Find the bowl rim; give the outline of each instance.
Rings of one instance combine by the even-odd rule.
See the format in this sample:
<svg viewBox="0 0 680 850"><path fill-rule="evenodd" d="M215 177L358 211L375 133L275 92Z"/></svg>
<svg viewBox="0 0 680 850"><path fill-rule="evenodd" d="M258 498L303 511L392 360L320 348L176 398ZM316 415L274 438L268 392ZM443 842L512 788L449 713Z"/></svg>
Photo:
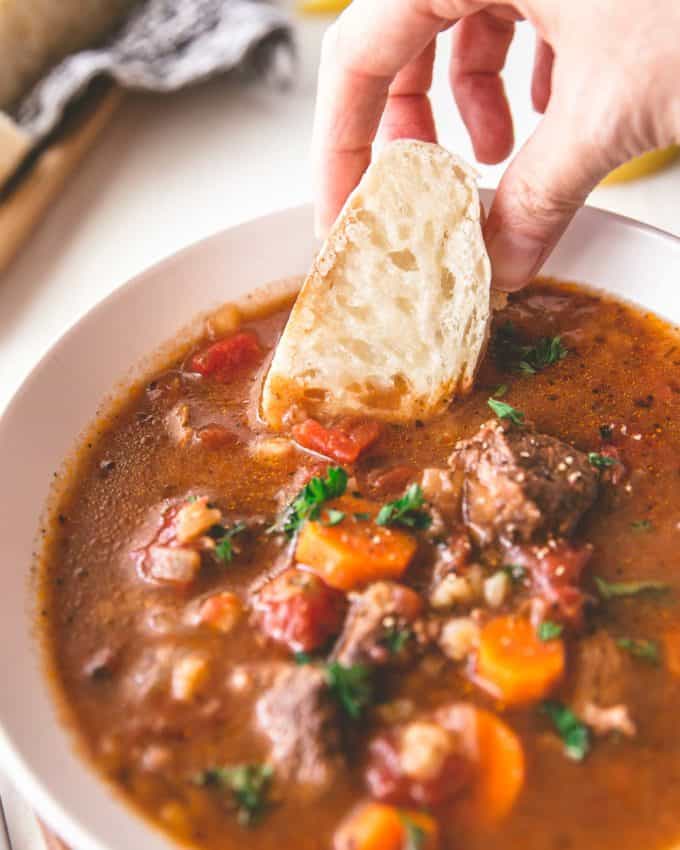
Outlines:
<svg viewBox="0 0 680 850"><path fill-rule="evenodd" d="M209 235L154 263L117 287L84 313L76 317L60 335L46 349L27 374L0 413L0 431L25 395L31 392L46 363L52 359L59 348L76 333L81 324L95 320L119 299L124 299L129 291L143 283L149 277L155 277L178 262L184 262L222 240L226 234L237 235L239 230L253 227L273 218L308 216L311 221L310 204L302 204L292 207L275 209L264 215L253 217ZM20 748L7 731L2 717L0 717L0 764L8 780L14 785L25 800L60 836L78 850L115 850L109 839L83 824L77 812L69 808L50 792L45 780L23 755ZM675 250L680 249L680 237L649 224L587 204L577 212L576 217L616 223L627 230L646 234L660 238ZM175 846L166 833L155 830L152 822L127 805L146 830L164 837L169 847ZM480 198L487 206L494 196L494 189L480 188ZM87 760L79 753L75 755L87 766ZM117 799L115 804L125 806L125 801ZM64 727L63 735L72 735ZM109 786L109 792L117 797L113 789ZM67 745L75 747L72 739Z"/></svg>

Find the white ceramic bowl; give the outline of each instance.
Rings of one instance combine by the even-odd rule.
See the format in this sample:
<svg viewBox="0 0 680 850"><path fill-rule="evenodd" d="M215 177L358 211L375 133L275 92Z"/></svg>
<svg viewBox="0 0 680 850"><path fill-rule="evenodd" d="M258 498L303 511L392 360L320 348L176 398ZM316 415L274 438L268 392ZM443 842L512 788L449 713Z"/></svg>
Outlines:
<svg viewBox="0 0 680 850"><path fill-rule="evenodd" d="M58 722L50 692L44 679L33 631L32 590L28 577L38 524L54 471L72 448L76 437L94 417L98 404L122 378L198 314L276 278L305 273L315 248L310 208L304 207L271 215L225 231L171 257L120 288L77 323L40 361L0 419L0 480L3 492L0 514L0 538L2 549L2 591L0 595L0 753L1 764L41 816L76 850L167 850L169 841L116 798L108 787L74 751L72 739ZM547 273L588 283L634 301L680 324L680 239L592 208L581 211L546 268Z"/></svg>

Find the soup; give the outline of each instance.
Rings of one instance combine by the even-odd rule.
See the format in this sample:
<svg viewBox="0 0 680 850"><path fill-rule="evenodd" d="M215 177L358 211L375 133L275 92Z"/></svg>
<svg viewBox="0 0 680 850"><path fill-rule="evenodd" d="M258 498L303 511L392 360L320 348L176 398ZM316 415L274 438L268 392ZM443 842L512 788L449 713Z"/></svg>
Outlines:
<svg viewBox="0 0 680 850"><path fill-rule="evenodd" d="M674 722L680 698L680 571L680 350L677 332L656 317L582 287L540 279L498 312L474 391L436 420L396 426L360 419L318 422L293 409L284 434L268 433L257 416L258 388L288 312L279 305L239 324L234 309L207 323L204 338L127 396L81 451L57 507L44 560L41 621L51 674L67 717L88 757L127 799L175 838L211 850L281 850L481 850L502 842L506 850L534 847L627 850L667 848L680 837L680 744Z"/></svg>

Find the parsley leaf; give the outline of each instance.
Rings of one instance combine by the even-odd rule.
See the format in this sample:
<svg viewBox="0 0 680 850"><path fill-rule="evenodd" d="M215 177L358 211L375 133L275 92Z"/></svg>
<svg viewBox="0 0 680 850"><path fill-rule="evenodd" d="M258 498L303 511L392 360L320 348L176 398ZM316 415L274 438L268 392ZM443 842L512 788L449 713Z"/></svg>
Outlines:
<svg viewBox="0 0 680 850"><path fill-rule="evenodd" d="M410 817L401 811L399 817L404 828L405 836L405 840L403 846L403 850L424 850L426 837L425 830L420 826Z"/></svg>
<svg viewBox="0 0 680 850"><path fill-rule="evenodd" d="M637 532L650 531L653 527L652 522L646 518L641 520L633 521L631 525L632 530Z"/></svg>
<svg viewBox="0 0 680 850"><path fill-rule="evenodd" d="M362 714L365 708L373 702L373 690L371 678L371 668L360 664L349 666L345 666L337 662L330 662L326 668L327 683L331 691L345 712L353 719L358 719Z"/></svg>
<svg viewBox="0 0 680 850"><path fill-rule="evenodd" d="M531 375L567 357L568 351L563 345L559 336L554 337L544 337L540 339L532 346L525 346L521 348L521 359L518 365L519 372Z"/></svg>
<svg viewBox="0 0 680 850"><path fill-rule="evenodd" d="M398 655L414 634L407 628L400 629L392 626L386 633L380 642L384 646L389 650L392 655Z"/></svg>
<svg viewBox="0 0 680 850"><path fill-rule="evenodd" d="M326 518L322 520L322 525L327 527L331 527L336 525L340 523L345 517L345 513L341 511L334 509L329 509L326 513Z"/></svg>
<svg viewBox="0 0 680 850"><path fill-rule="evenodd" d="M238 813L238 820L241 825L246 826L254 825L267 805L267 797L273 774L273 768L267 764L244 764L230 767L215 767L203 771L195 777L196 784L203 786L215 786L232 792Z"/></svg>
<svg viewBox="0 0 680 850"><path fill-rule="evenodd" d="M588 452L588 462L594 467L600 470L606 469L615 465L616 465L617 461L615 458L600 454L596 452Z"/></svg>
<svg viewBox="0 0 680 850"><path fill-rule="evenodd" d="M491 408L495 415L502 419L507 419L516 425L521 426L524 421L524 414L505 402L500 401L490 397L487 402L489 407Z"/></svg>
<svg viewBox="0 0 680 850"><path fill-rule="evenodd" d="M622 582L609 582L599 576L595 576L594 579L600 597L606 600L619 597L628 597L643 593L665 593L671 590L669 585L663 582L654 580L649 580Z"/></svg>
<svg viewBox="0 0 680 850"><path fill-rule="evenodd" d="M503 565L501 569L508 575L513 582L520 582L525 579L527 571L525 567L520 564L510 563Z"/></svg>
<svg viewBox="0 0 680 850"><path fill-rule="evenodd" d="M503 397L507 394L508 388L507 384L501 384L496 388L492 394L493 398L499 399Z"/></svg>
<svg viewBox="0 0 680 850"><path fill-rule="evenodd" d="M312 660L311 656L307 653L303 651L299 651L294 653L294 659L296 664L301 666L309 664Z"/></svg>
<svg viewBox="0 0 680 850"><path fill-rule="evenodd" d="M659 646L657 642L653 640L643 639L634 639L626 637L616 639L616 643L618 647L628 652L635 657L644 660L653 665L658 666L660 663L660 657Z"/></svg>
<svg viewBox="0 0 680 850"><path fill-rule="evenodd" d="M314 476L297 495L283 513L271 530L276 531L282 531L289 538L293 537L305 521L318 519L324 502L341 496L345 493L348 477L347 473L340 467L328 467L326 479Z"/></svg>
<svg viewBox="0 0 680 850"><path fill-rule="evenodd" d="M538 626L538 636L540 640L546 642L560 637L563 631L563 627L562 625L549 620L545 620Z"/></svg>
<svg viewBox="0 0 680 850"><path fill-rule="evenodd" d="M381 526L397 525L417 529L426 529L432 524L432 517L422 509L424 502L424 497L421 487L415 483L410 485L402 497L381 507L376 519L376 523Z"/></svg>
<svg viewBox="0 0 680 850"><path fill-rule="evenodd" d="M557 701L549 700L542 703L541 711L548 715L565 746L565 754L570 758L576 761L582 761L590 750L590 732L588 728L568 707Z"/></svg>
<svg viewBox="0 0 680 850"><path fill-rule="evenodd" d="M211 528L209 532L210 536L215 538L216 542L215 551L215 556L224 563L229 563L233 558L233 551L232 538L236 535L246 530L247 526L245 522L239 521L230 528L226 528L220 525L216 525Z"/></svg>

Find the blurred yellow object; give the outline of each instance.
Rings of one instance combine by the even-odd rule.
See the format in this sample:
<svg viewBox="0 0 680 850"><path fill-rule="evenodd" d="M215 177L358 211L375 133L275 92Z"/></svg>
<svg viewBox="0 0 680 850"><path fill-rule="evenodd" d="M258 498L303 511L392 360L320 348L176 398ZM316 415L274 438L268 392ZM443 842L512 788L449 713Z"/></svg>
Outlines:
<svg viewBox="0 0 680 850"><path fill-rule="evenodd" d="M337 13L341 12L352 0L298 0L298 7L301 12L309 14L315 14L320 13L322 14Z"/></svg>
<svg viewBox="0 0 680 850"><path fill-rule="evenodd" d="M667 148L648 152L641 155L620 166L613 171L602 181L602 185L611 185L631 181L661 170L674 161L680 154L680 146L673 145Z"/></svg>

